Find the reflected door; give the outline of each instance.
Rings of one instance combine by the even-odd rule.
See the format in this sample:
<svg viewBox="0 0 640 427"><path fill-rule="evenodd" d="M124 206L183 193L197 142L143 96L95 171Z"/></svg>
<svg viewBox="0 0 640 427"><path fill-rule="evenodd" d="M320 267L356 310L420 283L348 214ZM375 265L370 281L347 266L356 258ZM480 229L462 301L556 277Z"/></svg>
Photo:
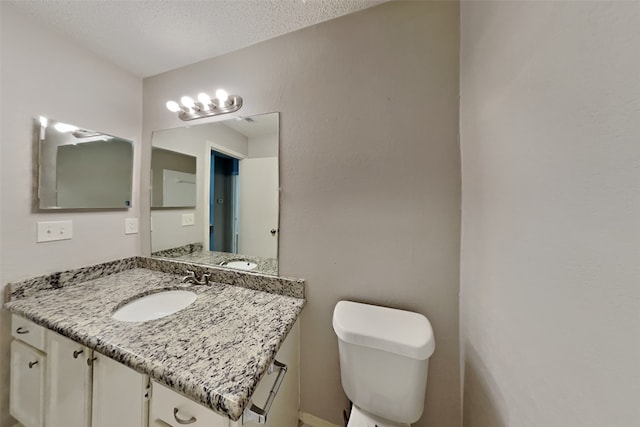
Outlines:
<svg viewBox="0 0 640 427"><path fill-rule="evenodd" d="M238 224L238 253L247 254L268 258L277 258L277 232L271 233L278 230L278 158L250 158L240 161L239 196L239 203L242 208L240 212Z"/></svg>
<svg viewBox="0 0 640 427"><path fill-rule="evenodd" d="M212 150L211 155L211 177L209 201L210 206L209 249L215 251L237 253L236 233L237 225L237 188L238 160Z"/></svg>

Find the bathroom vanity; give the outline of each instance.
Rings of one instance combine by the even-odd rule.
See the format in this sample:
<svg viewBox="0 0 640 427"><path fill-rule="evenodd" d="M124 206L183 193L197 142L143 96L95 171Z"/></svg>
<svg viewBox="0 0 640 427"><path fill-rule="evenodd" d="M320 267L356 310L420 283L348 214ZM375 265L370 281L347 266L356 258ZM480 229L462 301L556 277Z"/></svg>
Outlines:
<svg viewBox="0 0 640 427"><path fill-rule="evenodd" d="M6 306L12 313L11 380L11 414L27 427L79 426L167 427L190 426L231 427L260 422L275 427L297 426L298 413L298 330L296 320L304 304L304 281L138 257L10 284ZM197 295L194 302L176 313L144 322L125 322L113 319L113 313L129 301L167 290L187 290ZM187 269L195 272L196 276L211 275L209 284L181 283Z"/></svg>

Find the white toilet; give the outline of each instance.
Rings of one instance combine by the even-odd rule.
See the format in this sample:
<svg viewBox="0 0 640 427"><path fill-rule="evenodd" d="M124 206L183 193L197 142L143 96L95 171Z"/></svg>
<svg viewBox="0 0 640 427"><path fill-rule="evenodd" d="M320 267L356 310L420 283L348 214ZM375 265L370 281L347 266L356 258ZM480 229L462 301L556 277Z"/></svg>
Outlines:
<svg viewBox="0 0 640 427"><path fill-rule="evenodd" d="M388 427L409 426L421 417L423 410L429 358L435 350L435 340L431 326L427 318L417 313L377 306L346 301L341 301L335 307L333 317L333 328L338 338L341 376L341 380L344 391L353 404L347 427Z"/></svg>

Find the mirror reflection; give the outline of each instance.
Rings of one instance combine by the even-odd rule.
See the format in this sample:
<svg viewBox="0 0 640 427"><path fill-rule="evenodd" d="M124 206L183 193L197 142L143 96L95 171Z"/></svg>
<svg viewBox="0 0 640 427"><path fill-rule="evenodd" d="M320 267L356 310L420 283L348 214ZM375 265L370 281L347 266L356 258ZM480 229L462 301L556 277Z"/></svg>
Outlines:
<svg viewBox="0 0 640 427"><path fill-rule="evenodd" d="M279 191L278 167L279 113L265 114L154 132L152 142L152 233L152 256L172 258L192 262L277 275ZM195 169L189 169L186 165L189 159L195 163Z"/></svg>
<svg viewBox="0 0 640 427"><path fill-rule="evenodd" d="M151 170L152 179L151 180L152 191L151 196L151 208L176 207L196 207L196 157L177 152L156 147L152 147Z"/></svg>
<svg viewBox="0 0 640 427"><path fill-rule="evenodd" d="M39 136L38 141L39 158L38 167L38 197L40 209L88 209L127 208L131 206L133 166L133 145L132 141L46 118L41 117L36 120L36 128Z"/></svg>

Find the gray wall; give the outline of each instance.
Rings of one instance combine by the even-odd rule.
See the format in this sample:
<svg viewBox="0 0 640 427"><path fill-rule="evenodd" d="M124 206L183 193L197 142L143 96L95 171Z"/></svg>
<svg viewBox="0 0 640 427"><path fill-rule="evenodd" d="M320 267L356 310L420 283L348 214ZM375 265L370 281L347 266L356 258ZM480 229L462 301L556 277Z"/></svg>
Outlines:
<svg viewBox="0 0 640 427"><path fill-rule="evenodd" d="M235 52L144 80L143 165L141 195L143 233L148 233L148 199L151 134L154 130L185 125L164 107L167 100L224 87L228 92L244 96L242 115L281 111L281 187L280 270L282 275L306 278L308 303L301 318L301 410L340 425L346 402L340 385L337 341L331 327L332 308L339 299L352 299L418 311L432 320L438 346L431 362L425 414L417 427L458 427L460 423L458 300L460 178L458 136L458 79L459 5L455 2L392 2L293 33ZM149 253L148 239L143 239L143 253Z"/></svg>
<svg viewBox="0 0 640 427"><path fill-rule="evenodd" d="M466 427L632 427L640 423L640 139L640 2L463 2L461 25L461 130L463 193L461 283L461 326L465 371L464 415Z"/></svg>
<svg viewBox="0 0 640 427"><path fill-rule="evenodd" d="M40 23L36 23L5 2L0 2L1 20L1 84L0 204L1 223L0 230L0 294L4 294L4 286L9 281L139 254L139 235L124 235L124 218L138 216L138 204L128 210L108 212L74 213L32 213L32 187L35 183L33 118L41 115L119 136L135 141L133 200L138 200L140 139L142 115L142 81L96 56ZM5 309L0 317L0 425L4 427L11 425L8 414L9 318ZM36 221L73 220L74 236L72 240L36 244Z"/></svg>

